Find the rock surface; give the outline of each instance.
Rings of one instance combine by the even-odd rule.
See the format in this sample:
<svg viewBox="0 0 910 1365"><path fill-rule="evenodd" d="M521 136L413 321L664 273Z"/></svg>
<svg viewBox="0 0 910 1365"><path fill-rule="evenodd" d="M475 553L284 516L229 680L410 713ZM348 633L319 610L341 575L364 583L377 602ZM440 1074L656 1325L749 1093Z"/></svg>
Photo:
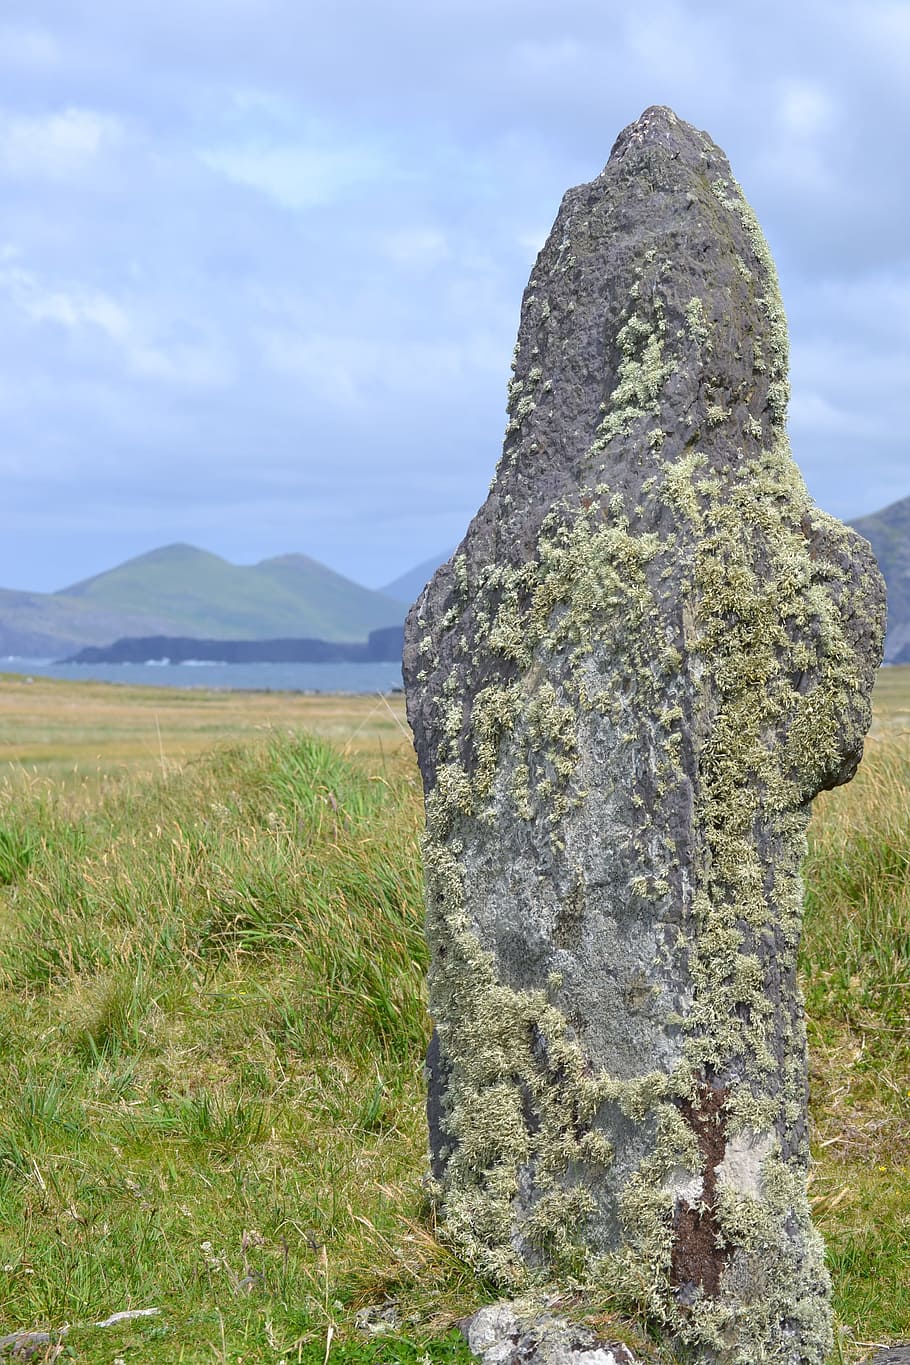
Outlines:
<svg viewBox="0 0 910 1365"><path fill-rule="evenodd" d="M812 505L786 442L787 334L772 258L721 150L667 109L653 107L621 134L601 175L567 194L524 294L503 454L490 493L453 558L438 570L407 618L404 665L407 700L426 796L425 864L433 1042L428 1059L431 1160L443 1233L481 1272L512 1291L539 1277L566 1275L616 1291L702 1361L819 1365L830 1342L829 1284L805 1195L808 1156L805 1031L795 963L801 925L800 867L811 798L852 776L861 755L883 635L884 587L866 541Z"/></svg>
<svg viewBox="0 0 910 1365"><path fill-rule="evenodd" d="M865 1365L910 1365L910 1343L898 1345L879 1352L865 1362Z"/></svg>
<svg viewBox="0 0 910 1365"><path fill-rule="evenodd" d="M502 1302L485 1307L461 1323L460 1327L471 1351L484 1365L636 1365L636 1357L623 1343L601 1341L588 1329L545 1312L525 1311L516 1303Z"/></svg>

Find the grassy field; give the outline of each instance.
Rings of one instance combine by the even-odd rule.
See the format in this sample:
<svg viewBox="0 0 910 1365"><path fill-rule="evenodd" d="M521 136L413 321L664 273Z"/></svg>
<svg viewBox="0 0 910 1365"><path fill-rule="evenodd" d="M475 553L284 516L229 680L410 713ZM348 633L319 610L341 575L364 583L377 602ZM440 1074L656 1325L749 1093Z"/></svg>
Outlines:
<svg viewBox="0 0 910 1365"><path fill-rule="evenodd" d="M0 1090L0 1331L62 1328L65 1353L86 1362L279 1362L465 1360L451 1323L486 1293L431 1235L422 1198L424 1159L421 1064L427 1031L417 838L420 792L403 724L403 700L165 691L3 678L0 686L0 1034L4 1064ZM819 800L809 861L803 966L812 1050L815 1213L827 1240L842 1334L837 1360L857 1360L868 1344L910 1338L910 670L887 670L876 694L876 727L857 780ZM104 1327L94 1325L125 1309L161 1311Z"/></svg>
<svg viewBox="0 0 910 1365"><path fill-rule="evenodd" d="M0 674L0 776L51 778L72 790L81 786L93 791L129 773L135 777L167 774L222 741L249 741L270 733L307 731L331 741L345 753L367 756L371 762L413 762L410 734L406 726L403 695L377 696L216 691L126 686L89 682L78 684L16 674Z"/></svg>
<svg viewBox="0 0 910 1365"><path fill-rule="evenodd" d="M872 735L876 737L903 732L910 735L910 664L882 669L879 673L874 692L874 713Z"/></svg>

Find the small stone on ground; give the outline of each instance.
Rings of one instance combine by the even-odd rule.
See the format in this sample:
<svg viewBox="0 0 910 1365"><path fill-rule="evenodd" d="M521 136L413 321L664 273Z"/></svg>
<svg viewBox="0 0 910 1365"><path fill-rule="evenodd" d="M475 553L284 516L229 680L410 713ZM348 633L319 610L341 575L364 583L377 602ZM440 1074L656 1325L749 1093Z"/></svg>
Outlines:
<svg viewBox="0 0 910 1365"><path fill-rule="evenodd" d="M18 1361L30 1361L39 1359L43 1362L55 1361L64 1349L57 1339L57 1335L39 1331L19 1331L0 1337L0 1358Z"/></svg>
<svg viewBox="0 0 910 1365"><path fill-rule="evenodd" d="M637 1365L636 1358L625 1344L599 1341L591 1331L581 1325L554 1317L547 1313L524 1313L513 1303L500 1302L481 1309L459 1325L471 1351L483 1365Z"/></svg>

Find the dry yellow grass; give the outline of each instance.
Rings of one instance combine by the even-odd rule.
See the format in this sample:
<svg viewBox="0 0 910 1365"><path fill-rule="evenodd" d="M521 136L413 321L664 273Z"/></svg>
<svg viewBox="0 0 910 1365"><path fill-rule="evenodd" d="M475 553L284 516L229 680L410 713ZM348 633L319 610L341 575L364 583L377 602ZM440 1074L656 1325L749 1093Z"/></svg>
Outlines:
<svg viewBox="0 0 910 1365"><path fill-rule="evenodd" d="M878 675L873 696L874 721L872 735L884 732L906 731L910 734L910 664L883 668Z"/></svg>
<svg viewBox="0 0 910 1365"><path fill-rule="evenodd" d="M119 774L153 772L182 763L223 741L253 738L269 731L305 730L330 740L340 748L385 762L411 761L411 742L405 719L403 695L308 695L285 692L259 692L127 686L96 682L68 682L0 673L0 775L26 773L80 784Z"/></svg>

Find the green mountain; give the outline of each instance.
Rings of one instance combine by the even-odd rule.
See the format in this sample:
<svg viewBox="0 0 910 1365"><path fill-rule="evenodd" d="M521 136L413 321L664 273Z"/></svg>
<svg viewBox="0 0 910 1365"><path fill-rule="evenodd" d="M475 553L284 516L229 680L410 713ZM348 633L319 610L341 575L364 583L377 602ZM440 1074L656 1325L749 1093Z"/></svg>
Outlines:
<svg viewBox="0 0 910 1365"><path fill-rule="evenodd" d="M888 598L888 629L885 647L885 661L889 663L910 662L910 497L906 497L871 515L854 520L850 524L870 542L886 582Z"/></svg>
<svg viewBox="0 0 910 1365"><path fill-rule="evenodd" d="M105 645L125 636L175 635L224 639L254 639L315 637L328 640L363 641L371 630L402 623L405 612L401 603L367 589L303 555L286 555L251 566L236 566L215 555L188 545L172 545L143 555L52 594L0 592L0 653L43 656L71 653L87 645Z"/></svg>
<svg viewBox="0 0 910 1365"><path fill-rule="evenodd" d="M37 658L56 657L88 644L100 641L108 642L123 634L136 635L148 634L154 618L143 615L112 612L99 605L57 598L53 595L0 589L0 667L4 656L14 655Z"/></svg>

